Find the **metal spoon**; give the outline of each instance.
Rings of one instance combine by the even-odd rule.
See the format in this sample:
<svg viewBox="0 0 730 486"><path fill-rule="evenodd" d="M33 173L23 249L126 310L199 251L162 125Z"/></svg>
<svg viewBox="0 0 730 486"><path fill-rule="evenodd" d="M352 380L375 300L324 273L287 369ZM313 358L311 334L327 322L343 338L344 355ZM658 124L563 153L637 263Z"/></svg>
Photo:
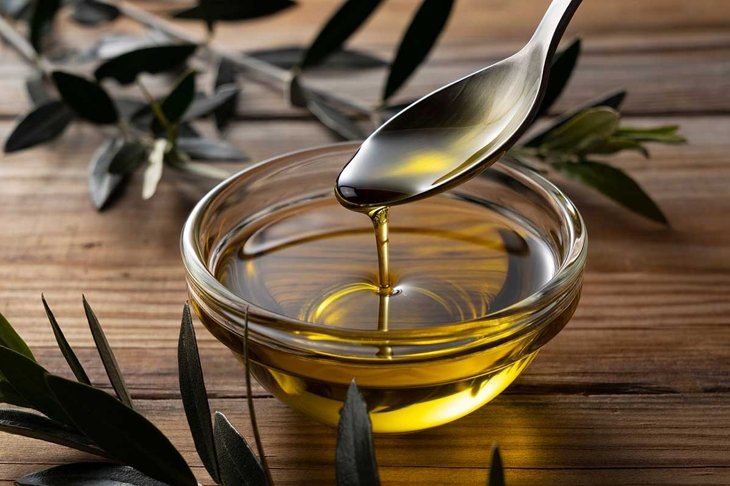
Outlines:
<svg viewBox="0 0 730 486"><path fill-rule="evenodd" d="M537 111L545 91L550 63L561 37L582 0L553 0L528 44L514 55L441 88L415 102L393 117L367 138L339 175L336 185L336 194L339 201L350 209L366 212L378 207L395 205L426 197L453 187L474 176L500 158L525 131Z"/></svg>

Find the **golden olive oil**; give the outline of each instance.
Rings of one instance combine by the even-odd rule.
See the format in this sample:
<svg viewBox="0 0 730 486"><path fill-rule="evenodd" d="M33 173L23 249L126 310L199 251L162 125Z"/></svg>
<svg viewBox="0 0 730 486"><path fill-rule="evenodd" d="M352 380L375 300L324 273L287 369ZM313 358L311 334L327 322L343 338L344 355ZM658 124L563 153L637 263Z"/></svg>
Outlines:
<svg viewBox="0 0 730 486"><path fill-rule="evenodd" d="M517 302L539 290L556 272L556 258L550 247L516 217L500 207L444 194L398 207L396 211L371 212L372 224L359 213L345 210L332 198L314 198L263 215L226 238L213 259L216 278L236 295L272 313L310 323L353 330L379 330L386 333L395 330L427 328L476 320ZM533 352L518 360L509 357L523 351L527 341L516 339L505 346L487 347L440 359L438 348L424 353L412 362L413 346L362 346L361 356L343 360L251 342L252 372L263 385L286 403L326 423L336 425L347 387L354 377L366 398L375 432L397 432L422 429L447 422L473 411L501 392L535 356ZM206 326L234 350L238 339L209 322ZM572 306L554 321L560 328L572 313Z"/></svg>

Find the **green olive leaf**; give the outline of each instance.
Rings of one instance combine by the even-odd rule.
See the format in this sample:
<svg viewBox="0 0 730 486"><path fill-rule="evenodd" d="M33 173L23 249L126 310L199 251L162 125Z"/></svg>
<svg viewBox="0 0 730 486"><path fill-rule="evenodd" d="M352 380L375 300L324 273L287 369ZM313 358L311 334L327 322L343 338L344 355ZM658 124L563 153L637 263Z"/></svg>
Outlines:
<svg viewBox="0 0 730 486"><path fill-rule="evenodd" d="M586 153L592 145L598 144L612 135L618 127L620 116L616 110L606 107L596 107L584 111L576 115L565 123L548 133L539 148L542 154L557 153L572 153L577 154Z"/></svg>
<svg viewBox="0 0 730 486"><path fill-rule="evenodd" d="M400 43L395 57L392 63L381 100L385 101L397 92L428 55L444 28L451 13L454 2L453 0L424 0L413 18Z"/></svg>
<svg viewBox="0 0 730 486"><path fill-rule="evenodd" d="M223 58L219 64L214 84L215 91L217 92L227 86L234 86L236 89L233 95L215 108L214 113L215 121L218 131L223 131L235 116L237 112L240 90L237 82L235 65L229 60Z"/></svg>
<svg viewBox="0 0 730 486"><path fill-rule="evenodd" d="M211 96L199 97L195 97L190 105L184 114L183 119L189 121L211 115L223 105L239 95L239 88L234 84L224 84L217 87L215 92Z"/></svg>
<svg viewBox="0 0 730 486"><path fill-rule="evenodd" d="M581 39L576 39L564 49L556 53L552 61L548 77L546 90L536 115L536 117L542 116L548 112L550 108L561 95L570 79L576 65L581 49Z"/></svg>
<svg viewBox="0 0 730 486"><path fill-rule="evenodd" d="M33 360L11 349L0 346L0 373L22 398L26 402L34 409L42 413L48 417L64 424L72 423L48 387L45 379L47 374L46 370Z"/></svg>
<svg viewBox="0 0 730 486"><path fill-rule="evenodd" d="M24 408L32 408L32 405L25 400L9 382L8 384L0 372L0 403L4 403L13 405Z"/></svg>
<svg viewBox="0 0 730 486"><path fill-rule="evenodd" d="M631 140L635 142L654 142L666 144L681 144L686 142L685 138L678 134L679 126L675 125L662 126L647 128L641 128L619 127L615 136Z"/></svg>
<svg viewBox="0 0 730 486"><path fill-rule="evenodd" d="M67 464L32 473L16 480L15 484L22 486L64 486L68 485L83 486L167 486L167 484L151 478L128 466L110 463L88 462Z"/></svg>
<svg viewBox="0 0 730 486"><path fill-rule="evenodd" d="M2 314L0 314L0 345L17 352L34 361L36 360L30 348Z"/></svg>
<svg viewBox="0 0 730 486"><path fill-rule="evenodd" d="M589 146L588 153L593 154L612 154L624 151L634 151L639 153L646 158L649 158L649 151L639 142L625 138L613 136Z"/></svg>
<svg viewBox="0 0 730 486"><path fill-rule="evenodd" d="M612 200L634 212L654 221L668 225L669 223L666 217L658 206L644 190L629 176L619 169L603 163L587 160L578 163L564 162L556 162L552 164L556 170L597 190Z"/></svg>
<svg viewBox="0 0 730 486"><path fill-rule="evenodd" d="M16 435L27 437L61 445L92 454L105 457L105 452L101 450L87 437L57 422L37 414L18 410L0 409L0 431Z"/></svg>
<svg viewBox="0 0 730 486"><path fill-rule="evenodd" d="M301 70L311 67L320 63L333 53L341 48L348 38L358 30L381 3L381 0L346 0L332 17L330 17L313 42L303 55L299 65Z"/></svg>
<svg viewBox="0 0 730 486"><path fill-rule="evenodd" d="M124 175L129 174L143 164L147 160L149 149L141 142L132 140L133 141L125 141L114 156L110 164L109 169L109 174Z"/></svg>
<svg viewBox="0 0 730 486"><path fill-rule="evenodd" d="M83 25L91 26L95 26L112 21L119 17L120 11L116 6L103 2L99 2L95 0L76 0L73 4L72 17L74 21Z"/></svg>
<svg viewBox="0 0 730 486"><path fill-rule="evenodd" d="M56 100L47 102L35 108L18 123L5 142L4 151L9 153L25 149L51 140L60 135L68 126L74 118L73 112L61 101Z"/></svg>
<svg viewBox="0 0 730 486"><path fill-rule="evenodd" d="M178 149L186 154L193 160L228 161L243 161L248 159L247 155L229 143L223 140L208 139L202 138L179 137L176 145Z"/></svg>
<svg viewBox="0 0 730 486"><path fill-rule="evenodd" d="M128 407L133 409L133 403L115 356L102 328L97 318L88 302L84 296L82 296L83 305L87 320L98 352L111 384L117 395L120 401Z"/></svg>
<svg viewBox="0 0 730 486"><path fill-rule="evenodd" d="M505 481L502 461L498 445L494 444L491 453L491 463L489 471L487 486L505 486Z"/></svg>
<svg viewBox="0 0 730 486"><path fill-rule="evenodd" d="M351 49L337 49L320 64L321 67L335 70L354 69L367 69L383 67L388 64L384 60L362 51ZM279 48L258 50L246 52L246 55L258 59L286 70L290 70L297 66L307 50L303 47L297 46L288 46Z"/></svg>
<svg viewBox="0 0 730 486"><path fill-rule="evenodd" d="M618 110L626 96L626 91L619 90L597 98L577 108L558 117L529 138L530 139L522 145L526 147L538 147L547 135L554 130L559 128L580 113L592 108L604 106Z"/></svg>
<svg viewBox="0 0 730 486"><path fill-rule="evenodd" d="M44 296L42 294L42 302L56 339L58 346L77 380L88 385L91 385L90 379L72 348L68 342L47 302Z"/></svg>
<svg viewBox="0 0 730 486"><path fill-rule="evenodd" d="M95 71L95 78L100 81L104 79L111 78L124 85L134 82L138 75L142 73L156 74L174 69L184 64L197 48L196 44L171 44L141 48L124 53L102 63Z"/></svg>
<svg viewBox="0 0 730 486"><path fill-rule="evenodd" d="M35 0L33 4L34 5L29 22L29 41L38 54L42 52L42 42L45 35L52 30L54 21L61 4L60 0Z"/></svg>
<svg viewBox="0 0 730 486"><path fill-rule="evenodd" d="M338 429L335 459L336 467L336 478L338 486L362 486L379 485L379 480L376 461L372 441L372 429L365 402L353 380L348 389L345 402L340 414Z"/></svg>
<svg viewBox="0 0 730 486"><path fill-rule="evenodd" d="M78 382L67 380L57 376L50 375L45 379L56 398L78 429L112 457L121 462L128 465L149 476L172 485L188 486L196 486L197 482L192 472L181 455L164 435L147 419L105 392Z"/></svg>
<svg viewBox="0 0 730 486"><path fill-rule="evenodd" d="M101 147L95 152L90 163L89 180L88 186L89 190L89 196L93 206L98 210L102 210L109 205L113 198L123 186L126 179L120 175L110 173L110 166L116 155L125 142L121 139L109 139L103 143Z"/></svg>
<svg viewBox="0 0 730 486"><path fill-rule="evenodd" d="M329 103L322 97L315 92L307 89L300 84L297 78L294 78L290 86L292 99L299 103L303 103L309 112L313 115L327 128L339 137L345 140L361 140L365 138L365 134L362 130L355 122Z"/></svg>
<svg viewBox="0 0 730 486"><path fill-rule="evenodd" d="M210 407L198 350L197 342L189 305L185 304L182 319L178 345L178 359L179 383L184 409L196 449L207 471L216 482L220 484L220 478Z"/></svg>
<svg viewBox="0 0 730 486"><path fill-rule="evenodd" d="M233 2L225 0L199 0L199 4L191 8L179 11L173 14L174 18L187 19L205 20L210 30L216 21L235 21L253 19L271 15L296 5L296 2L289 0L268 0L264 2L251 2L237 1Z"/></svg>
<svg viewBox="0 0 730 486"><path fill-rule="evenodd" d="M119 117L115 104L105 90L97 83L76 75L60 71L54 71L51 76L63 100L79 117L96 124L113 124L117 122Z"/></svg>
<svg viewBox="0 0 730 486"><path fill-rule="evenodd" d="M195 71L190 71L183 75L162 102L160 106L161 110L164 115L164 121L157 117L153 120L152 129L154 133L160 133L165 128L176 125L181 119L190 106L195 96Z"/></svg>
<svg viewBox="0 0 730 486"><path fill-rule="evenodd" d="M268 484L264 470L249 445L221 412L215 412L214 428L215 442L222 483L225 486L233 485L256 486L267 486Z"/></svg>

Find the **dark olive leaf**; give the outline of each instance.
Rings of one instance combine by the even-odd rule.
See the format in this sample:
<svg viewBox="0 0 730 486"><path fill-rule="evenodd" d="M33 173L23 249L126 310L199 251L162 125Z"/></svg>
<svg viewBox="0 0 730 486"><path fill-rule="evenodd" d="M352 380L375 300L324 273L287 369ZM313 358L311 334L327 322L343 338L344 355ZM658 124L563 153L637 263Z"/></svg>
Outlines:
<svg viewBox="0 0 730 486"><path fill-rule="evenodd" d="M91 385L90 380L74 351L66 339L59 325L44 296L42 294L42 302L46 313L54 333L58 346L72 371L79 382Z"/></svg>
<svg viewBox="0 0 730 486"><path fill-rule="evenodd" d="M67 464L32 473L16 480L15 484L22 486L65 486L69 485L80 486L167 486L166 484L151 478L128 466L110 463L88 462Z"/></svg>
<svg viewBox="0 0 730 486"><path fill-rule="evenodd" d="M55 17L60 7L60 0L35 0L33 9L29 23L29 40L36 52L41 53L43 37L52 29Z"/></svg>
<svg viewBox="0 0 730 486"><path fill-rule="evenodd" d="M496 444L492 446L491 459L491 463L489 471L487 486L505 486L504 472L499 448Z"/></svg>
<svg viewBox="0 0 730 486"><path fill-rule="evenodd" d="M263 468L248 444L222 413L216 411L214 430L216 448L222 483L225 486L243 485L248 486L264 486L268 484Z"/></svg>
<svg viewBox="0 0 730 486"><path fill-rule="evenodd" d="M185 304L183 311L178 347L179 386L186 415L196 449L207 471L216 482L220 484L220 478L216 453L211 413L200 360L195 332L189 306Z"/></svg>
<svg viewBox="0 0 730 486"><path fill-rule="evenodd" d="M540 145L540 152L545 153L563 153L580 154L588 152L592 146L599 144L613 135L618 127L620 116L616 110L606 107L595 107L579 113L565 123L548 133Z"/></svg>
<svg viewBox="0 0 730 486"><path fill-rule="evenodd" d="M45 382L46 370L34 361L19 353L8 348L0 346L0 373L22 398L26 402L34 409L55 420L65 424L71 423L63 408L59 404Z"/></svg>
<svg viewBox="0 0 730 486"><path fill-rule="evenodd" d="M620 90L603 96L589 102L588 103L560 116L550 123L544 128L532 136L528 141L524 143L524 147L538 147L547 135L547 134L560 127L578 114L589 109L604 106L618 110L620 107L626 95L626 91Z"/></svg>
<svg viewBox="0 0 730 486"><path fill-rule="evenodd" d="M106 60L114 58L132 51L150 47L155 47L159 45L167 45L172 42L170 35L159 30L155 29L132 34L128 33L109 33L101 36L91 49L95 58Z"/></svg>
<svg viewBox="0 0 730 486"><path fill-rule="evenodd" d="M100 456L106 456L105 452L96 447L92 441L85 436L57 422L40 415L18 410L0 409L0 431L16 435L27 437L61 445Z"/></svg>
<svg viewBox="0 0 730 486"><path fill-rule="evenodd" d="M82 296L83 306L90 329L99 354L110 381L120 401L130 408L133 408L133 403L115 356L102 328L97 318L85 297L86 296Z"/></svg>
<svg viewBox="0 0 730 486"><path fill-rule="evenodd" d="M192 102L184 114L183 120L188 121L208 116L214 113L219 107L228 102L233 98L238 96L238 87L234 84L228 84L218 87L212 95L207 97L196 97Z"/></svg>
<svg viewBox="0 0 730 486"><path fill-rule="evenodd" d="M301 86L295 77L291 85L293 99L298 99L302 100L305 106L323 125L329 129L336 135L346 140L360 140L365 138L365 134L356 123L341 112L316 93Z"/></svg>
<svg viewBox="0 0 730 486"><path fill-rule="evenodd" d="M237 110L240 90L237 83L235 66L230 60L222 59L219 64L214 87L216 91L226 86L235 86L236 90L234 94L223 103L214 109L214 114L216 126L219 131L224 130L231 120L235 117Z"/></svg>
<svg viewBox="0 0 730 486"><path fill-rule="evenodd" d="M581 39L576 39L564 49L555 54L551 64L548 77L546 90L536 115L536 117L542 116L548 112L550 108L561 95L570 79L576 65L581 49Z"/></svg>
<svg viewBox="0 0 730 486"><path fill-rule="evenodd" d="M34 361L36 360L32 352L26 343L14 329L4 316L0 313L0 345L19 353Z"/></svg>
<svg viewBox="0 0 730 486"><path fill-rule="evenodd" d="M340 49L350 36L358 30L381 3L381 0L346 0L327 22L302 57L299 66L302 70L320 63L336 51Z"/></svg>
<svg viewBox="0 0 730 486"><path fill-rule="evenodd" d="M113 124L117 122L119 117L115 104L105 90L97 83L76 75L55 70L52 74L53 81L63 100L79 117L96 124Z"/></svg>
<svg viewBox="0 0 730 486"><path fill-rule="evenodd" d="M153 120L152 127L153 132L160 133L166 126L175 126L181 119L190 106L195 96L195 71L189 71L181 78L165 98L160 105L162 113L164 114L164 121L157 117Z"/></svg>
<svg viewBox="0 0 730 486"><path fill-rule="evenodd" d="M646 128L639 128L619 127L616 133L616 136L632 140L636 142L655 142L667 144L681 144L686 142L685 138L678 134L679 126L675 125Z"/></svg>
<svg viewBox="0 0 730 486"><path fill-rule="evenodd" d="M608 137L608 138L591 146L588 151L591 154L612 154L624 151L634 151L638 152L646 158L649 158L649 152L641 143L633 140L619 137Z"/></svg>
<svg viewBox="0 0 730 486"><path fill-rule="evenodd" d="M89 182L88 186L90 199L94 207L98 210L104 209L111 201L113 197L122 186L125 179L123 176L110 173L110 166L116 155L125 142L120 139L109 139L103 143L101 147L94 154L90 163L90 167Z"/></svg>
<svg viewBox="0 0 730 486"><path fill-rule="evenodd" d="M8 384L0 372L0 403L5 403L24 408L32 408L32 405L25 400L9 382Z"/></svg>
<svg viewBox="0 0 730 486"><path fill-rule="evenodd" d="M62 101L50 101L35 108L21 120L5 142L4 151L8 153L32 147L41 143L51 140L61 134L67 127L73 119L73 113Z"/></svg>
<svg viewBox="0 0 730 486"><path fill-rule="evenodd" d="M129 120L133 115L141 110L145 107L149 107L146 103L140 100L127 98L118 98L114 100L117 110L122 118ZM151 117L147 123L148 126L151 119Z"/></svg>
<svg viewBox="0 0 730 486"><path fill-rule="evenodd" d="M0 13L17 20L25 16L31 6L31 0L4 0L0 2Z"/></svg>
<svg viewBox="0 0 730 486"><path fill-rule="evenodd" d="M353 380L348 389L345 402L340 414L338 429L335 460L336 466L336 478L338 486L360 486L379 485L379 480L376 461L372 441L372 432L366 404Z"/></svg>
<svg viewBox="0 0 730 486"><path fill-rule="evenodd" d="M35 106L39 106L48 102L52 99L48 92L45 78L42 74L38 73L30 76L26 79L25 84L27 93L34 107Z"/></svg>
<svg viewBox="0 0 730 486"><path fill-rule="evenodd" d="M93 0L77 0L73 5L72 18L77 22L84 25L94 26L115 20L120 14L119 9L113 5Z"/></svg>
<svg viewBox="0 0 730 486"><path fill-rule="evenodd" d="M591 161L583 161L579 163L561 162L554 163L553 167L562 173L587 185L597 190L612 200L634 212L659 223L668 224L668 220L658 206L644 190L629 176L619 169L603 163Z"/></svg>
<svg viewBox="0 0 730 486"><path fill-rule="evenodd" d="M148 150L145 145L138 141L125 141L114 156L109 166L109 174L125 175L132 172L146 161L148 156Z"/></svg>
<svg viewBox="0 0 730 486"><path fill-rule="evenodd" d="M388 65L385 61L362 51L349 49L337 49L321 63L321 66L332 69L365 69L382 67ZM305 48L297 46L288 46L280 48L258 50L246 52L246 55L266 62L287 70L294 68L302 58L305 52Z"/></svg>
<svg viewBox="0 0 730 486"><path fill-rule="evenodd" d="M73 421L77 428L112 457L121 462L128 465L149 476L172 485L197 486L197 481L183 458L167 438L148 420L110 395L98 389L73 381L67 380L50 374L47 378L48 385Z"/></svg>
<svg viewBox="0 0 730 486"><path fill-rule="evenodd" d="M194 19L210 21L234 21L258 18L270 15L289 8L295 6L296 2L289 0L269 0L262 2L253 2L218 0L201 0L200 4L194 7L173 13L173 17L184 19Z"/></svg>
<svg viewBox="0 0 730 486"><path fill-rule="evenodd" d="M178 44L174 45L164 45L141 48L120 55L104 62L95 71L96 80L111 78L124 85L134 82L137 76L142 73L156 74L174 69L185 63L198 47L194 44Z"/></svg>
<svg viewBox="0 0 730 486"><path fill-rule="evenodd" d="M177 144L178 149L188 155L191 159L196 160L227 161L241 161L248 160L248 156L226 141L221 140L198 138L178 137Z"/></svg>
<svg viewBox="0 0 730 486"><path fill-rule="evenodd" d="M400 43L395 57L391 65L390 70L382 96L382 101L386 100L396 93L428 55L444 28L451 13L454 0L424 0L411 22Z"/></svg>

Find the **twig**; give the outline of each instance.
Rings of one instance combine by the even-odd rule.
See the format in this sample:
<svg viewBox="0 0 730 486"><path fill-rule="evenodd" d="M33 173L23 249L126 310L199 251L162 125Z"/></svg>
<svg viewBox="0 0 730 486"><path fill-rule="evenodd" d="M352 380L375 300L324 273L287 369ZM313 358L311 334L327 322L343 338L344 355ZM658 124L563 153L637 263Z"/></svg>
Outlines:
<svg viewBox="0 0 730 486"><path fill-rule="evenodd" d="M7 44L14 49L28 62L36 66L41 70L45 71L44 61L36 52L28 40L23 37L18 31L11 26L6 19L0 16L0 35Z"/></svg>

